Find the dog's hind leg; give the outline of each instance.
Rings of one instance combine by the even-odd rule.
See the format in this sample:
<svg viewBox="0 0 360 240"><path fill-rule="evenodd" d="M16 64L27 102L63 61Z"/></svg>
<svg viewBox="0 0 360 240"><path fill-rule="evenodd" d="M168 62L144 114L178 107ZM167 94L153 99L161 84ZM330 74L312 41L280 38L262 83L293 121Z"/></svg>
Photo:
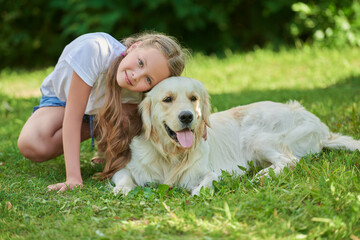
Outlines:
<svg viewBox="0 0 360 240"><path fill-rule="evenodd" d="M274 169L273 170L275 174L276 175L280 174L282 170L286 167L290 167L291 168L295 167L299 160L300 159L296 158L286 146L282 146L281 148L277 150L273 149L268 149L268 151L263 151L262 154L264 158L265 159L261 161L263 162L267 162L271 165L263 169L256 174L255 178L258 179L263 176L268 176L269 174L270 169Z"/></svg>
<svg viewBox="0 0 360 240"><path fill-rule="evenodd" d="M136 185L133 180L131 174L129 170L124 168L115 173L112 178L112 182L115 183L115 187L113 189L114 195L121 193L125 195L126 195L132 190L136 187Z"/></svg>

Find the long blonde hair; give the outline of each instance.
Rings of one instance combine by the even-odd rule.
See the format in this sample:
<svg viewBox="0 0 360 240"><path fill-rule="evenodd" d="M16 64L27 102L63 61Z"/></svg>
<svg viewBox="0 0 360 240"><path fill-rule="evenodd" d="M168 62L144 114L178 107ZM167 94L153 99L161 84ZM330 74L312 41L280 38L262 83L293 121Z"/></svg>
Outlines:
<svg viewBox="0 0 360 240"><path fill-rule="evenodd" d="M124 56L120 54L113 62L107 71L104 102L98 113L96 126L95 129L97 137L98 152L104 153L106 161L103 172L98 174L101 179L110 178L117 171L124 167L130 161L131 153L129 147L132 138L140 133L142 126L142 121L137 109L128 105L122 105L121 90L116 80L117 69ZM143 48L151 47L157 49L164 55L168 62L168 67L170 72L170 76L180 76L184 69L185 65L185 59L188 52L182 48L175 38L158 33L144 33L142 34L133 36L123 40L122 43L129 49L131 45L138 41L142 43L138 46Z"/></svg>

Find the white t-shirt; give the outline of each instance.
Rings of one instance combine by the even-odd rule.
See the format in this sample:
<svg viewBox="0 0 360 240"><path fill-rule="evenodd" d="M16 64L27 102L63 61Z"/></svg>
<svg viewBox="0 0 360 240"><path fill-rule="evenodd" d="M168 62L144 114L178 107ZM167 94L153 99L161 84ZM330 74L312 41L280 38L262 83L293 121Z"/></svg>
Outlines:
<svg viewBox="0 0 360 240"><path fill-rule="evenodd" d="M101 107L105 90L105 85L107 70L116 57L126 50L126 47L117 40L108 34L104 33L88 33L77 38L65 47L52 73L49 74L44 80L40 89L43 96L53 97L55 96L62 101L66 101L67 99L70 87L73 71L77 73L84 82L92 88L85 112L85 114L95 114L97 109ZM138 103L142 100L143 94L122 89L122 103ZM96 94L96 89L95 85L100 84L98 92ZM98 97L97 101L95 101L97 96Z"/></svg>

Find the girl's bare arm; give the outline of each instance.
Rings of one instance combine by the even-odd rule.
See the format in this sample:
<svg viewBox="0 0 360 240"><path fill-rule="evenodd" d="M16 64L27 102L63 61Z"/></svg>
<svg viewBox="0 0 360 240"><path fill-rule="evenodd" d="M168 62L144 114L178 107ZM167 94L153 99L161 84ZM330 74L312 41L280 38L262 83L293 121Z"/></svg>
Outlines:
<svg viewBox="0 0 360 240"><path fill-rule="evenodd" d="M66 182L59 183L48 186L48 190L56 190L63 191L69 188L71 189L82 184L82 180L80 166L80 154L81 132L81 127L83 118L90 93L91 87L84 82L74 71L73 73L72 80L66 104L63 125L62 129L63 141L64 154L66 170Z"/></svg>

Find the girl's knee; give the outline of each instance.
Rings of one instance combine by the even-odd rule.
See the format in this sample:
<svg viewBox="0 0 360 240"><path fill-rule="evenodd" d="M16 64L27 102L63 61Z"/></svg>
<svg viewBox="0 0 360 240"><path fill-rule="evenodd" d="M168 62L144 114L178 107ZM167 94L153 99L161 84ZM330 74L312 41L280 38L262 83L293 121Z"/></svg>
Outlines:
<svg viewBox="0 0 360 240"><path fill-rule="evenodd" d="M19 139L18 137L17 145L20 152L24 157L35 162L43 162L49 160L49 159L46 152L38 146L34 145L34 143L30 141L29 141L24 137L20 135Z"/></svg>

